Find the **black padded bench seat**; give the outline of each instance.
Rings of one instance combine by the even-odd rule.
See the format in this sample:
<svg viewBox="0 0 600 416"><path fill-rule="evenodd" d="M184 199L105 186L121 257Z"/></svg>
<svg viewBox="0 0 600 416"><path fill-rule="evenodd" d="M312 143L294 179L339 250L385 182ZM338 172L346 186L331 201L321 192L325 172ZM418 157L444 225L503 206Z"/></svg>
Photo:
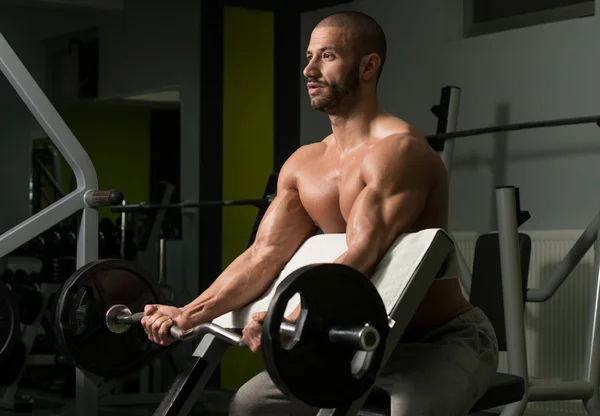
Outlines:
<svg viewBox="0 0 600 416"><path fill-rule="evenodd" d="M503 373L498 373L497 372L492 384L476 404L471 408L471 413L489 409L511 403L520 401L523 397L525 389L525 386L523 378L514 375Z"/></svg>
<svg viewBox="0 0 600 416"><path fill-rule="evenodd" d="M470 412L471 414L476 412L485 410L504 405L521 400L524 394L524 380L520 377L503 373L497 373L492 384L480 399L473 407ZM387 392L379 388L375 387L359 412L359 416L390 416L391 412L390 407L390 399Z"/></svg>

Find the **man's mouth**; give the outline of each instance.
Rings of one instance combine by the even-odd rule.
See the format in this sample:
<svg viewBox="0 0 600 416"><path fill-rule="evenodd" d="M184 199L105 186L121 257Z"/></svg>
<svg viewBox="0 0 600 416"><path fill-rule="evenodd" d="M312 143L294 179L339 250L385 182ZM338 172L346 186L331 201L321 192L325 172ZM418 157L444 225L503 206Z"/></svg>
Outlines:
<svg viewBox="0 0 600 416"><path fill-rule="evenodd" d="M309 93L313 93L324 87L323 85L315 83L308 83L307 85Z"/></svg>

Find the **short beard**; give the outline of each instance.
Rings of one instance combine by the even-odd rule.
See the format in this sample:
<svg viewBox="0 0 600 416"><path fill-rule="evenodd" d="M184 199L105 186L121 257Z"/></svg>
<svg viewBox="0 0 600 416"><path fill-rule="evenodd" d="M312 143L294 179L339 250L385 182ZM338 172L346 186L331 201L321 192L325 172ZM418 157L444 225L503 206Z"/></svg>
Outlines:
<svg viewBox="0 0 600 416"><path fill-rule="evenodd" d="M345 76L338 82L326 85L328 87L328 93L311 100L311 106L318 111L326 112L339 107L343 104L344 100L354 95L358 89L359 85L359 65L357 64L351 68Z"/></svg>

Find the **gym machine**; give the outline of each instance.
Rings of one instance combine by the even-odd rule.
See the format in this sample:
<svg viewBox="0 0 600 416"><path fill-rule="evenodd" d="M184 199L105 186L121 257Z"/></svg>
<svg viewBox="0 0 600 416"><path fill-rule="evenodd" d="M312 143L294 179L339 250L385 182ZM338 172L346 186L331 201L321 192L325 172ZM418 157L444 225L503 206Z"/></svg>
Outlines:
<svg viewBox="0 0 600 416"><path fill-rule="evenodd" d="M0 235L0 257L3 257L32 239L75 213L81 212L81 220L77 235L76 268L82 267L98 257L98 208L102 206L118 205L122 203L123 195L118 191L108 191L98 190L98 180L93 164L83 148L10 46L4 37L0 34L0 69L74 172L77 185L76 189L59 200L48 206L16 226ZM97 383L80 370L76 368L76 414L97 415Z"/></svg>
<svg viewBox="0 0 600 416"><path fill-rule="evenodd" d="M501 375L487 392L503 389L496 397L504 395L513 397L509 400L494 406L504 405L501 416L523 416L529 402L546 401L581 400L589 416L600 416L600 402L598 394L600 383L600 255L597 250L600 245L600 212L596 215L573 246L559 263L541 288L527 288L522 265L521 236L518 229L529 216L520 209L518 188L511 186L496 187L497 228L497 239L495 256L499 256L503 311L504 315L508 374ZM594 277L593 302L586 345L587 351L581 380L549 381L530 378L528 373L524 321L524 305L528 302L545 302L551 298L592 247L595 247ZM449 129L428 137L431 147L440 152L448 171L451 171L455 140L459 138L490 133L582 124L600 124L600 116L581 117L532 122L459 131ZM442 91L442 98L439 106L431 109L438 118L449 117L449 127L456 127L458 99L461 90L456 87L445 87ZM461 281L466 291L470 291L472 279L468 266L464 262L461 266ZM444 126L443 119L438 125ZM518 398L520 389L522 397Z"/></svg>

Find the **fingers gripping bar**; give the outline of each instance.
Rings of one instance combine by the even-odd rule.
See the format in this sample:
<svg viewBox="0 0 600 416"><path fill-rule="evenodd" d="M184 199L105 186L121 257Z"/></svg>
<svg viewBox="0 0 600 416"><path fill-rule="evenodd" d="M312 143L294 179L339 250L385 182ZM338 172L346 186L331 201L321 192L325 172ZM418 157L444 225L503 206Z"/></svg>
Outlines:
<svg viewBox="0 0 600 416"><path fill-rule="evenodd" d="M379 346L380 338L379 333L375 327L366 324L362 326L333 327L328 330L328 339L332 344L345 345L358 350L369 351L375 350ZM211 334L235 346L246 347L240 335L213 323L203 323L188 331L182 329L176 326L171 326L170 335L177 340L186 341L198 338L206 334ZM113 333L122 333L128 330L131 325L140 323L144 316L144 312L133 313L124 305L114 305L108 309L105 318L106 327ZM283 322L280 327L280 334L292 337L296 334L296 325Z"/></svg>

